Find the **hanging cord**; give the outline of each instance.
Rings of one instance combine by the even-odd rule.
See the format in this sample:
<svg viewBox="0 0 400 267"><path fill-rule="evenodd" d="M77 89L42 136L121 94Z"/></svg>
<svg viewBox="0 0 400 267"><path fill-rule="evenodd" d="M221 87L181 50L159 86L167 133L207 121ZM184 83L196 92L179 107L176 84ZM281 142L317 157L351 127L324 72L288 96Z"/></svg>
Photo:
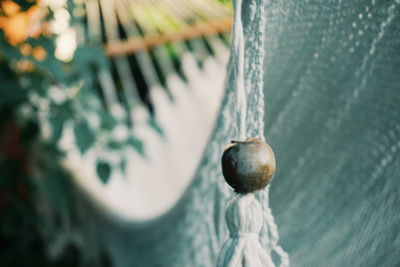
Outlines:
<svg viewBox="0 0 400 267"><path fill-rule="evenodd" d="M236 116L238 128L239 136L240 141L246 139L246 124L247 112L246 97L244 83L244 37L242 21L241 15L242 11L242 0L233 0L234 4L234 19L233 30L232 51L237 51L237 56L233 58L237 59L237 62L233 62L233 70L237 88L236 101Z"/></svg>
<svg viewBox="0 0 400 267"><path fill-rule="evenodd" d="M261 242L260 233L265 222L263 210L259 201L255 195L255 191L264 190L271 180L275 171L275 158L272 150L268 144L257 138L249 138L244 141L232 141L224 151L221 161L222 163L222 172L227 183L234 188L237 194L229 201L225 218L230 233L230 237L221 250L217 267L275 267L271 257L271 246L263 247Z"/></svg>
<svg viewBox="0 0 400 267"><path fill-rule="evenodd" d="M263 97L262 66L264 53L260 57L250 57L248 63L257 65L247 66L246 71L251 73L244 73L245 65L245 41L242 20L242 0L233 0L234 8L234 19L231 55L231 69L232 77L231 86L236 89L235 100L238 135L241 141L233 141L226 148L222 157L222 166L223 174L227 183L235 189L236 194L229 202L226 210L225 219L231 236L224 245L219 255L217 267L275 267L271 254L274 250L280 259L280 267L286 267L290 265L288 255L278 244L279 234L271 210L268 205L268 198L269 188L265 189L271 180L275 171L275 158L272 150L268 144L257 138L249 138L245 140L247 132L247 110L246 87L252 94L249 99L250 103L257 105L258 116L249 119L251 134L263 138L263 110L264 106ZM261 1L255 1L248 4L253 18L249 27L255 29L264 28L264 20L254 15L264 14L262 9L266 6L261 3L261 10L257 10ZM263 38L252 32L248 37L258 42L250 45L249 49L263 50ZM257 198L254 192L263 190Z"/></svg>
<svg viewBox="0 0 400 267"><path fill-rule="evenodd" d="M275 251L280 259L280 267L287 267L290 265L289 256L287 252L283 250L283 248L278 244L279 238L279 234L278 229L273 216L271 208L269 206L269 191L270 185L261 193L261 200L264 220L266 225L264 227L263 231L267 231L267 237L268 237L266 246L270 252Z"/></svg>
<svg viewBox="0 0 400 267"><path fill-rule="evenodd" d="M229 240L224 245L219 256L217 267L240 267L244 266L255 267L269 267L274 265L270 255L262 246L259 239L259 233L263 225L263 218L262 209L259 201L255 198L254 193L249 193L247 194L238 194L229 201L226 213L226 221L230 234Z"/></svg>

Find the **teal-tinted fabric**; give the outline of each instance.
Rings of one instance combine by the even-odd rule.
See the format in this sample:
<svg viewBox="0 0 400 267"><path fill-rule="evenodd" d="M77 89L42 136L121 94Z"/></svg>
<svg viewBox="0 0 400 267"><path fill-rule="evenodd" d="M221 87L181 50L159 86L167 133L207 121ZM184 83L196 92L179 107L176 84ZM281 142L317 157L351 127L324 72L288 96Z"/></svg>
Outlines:
<svg viewBox="0 0 400 267"><path fill-rule="evenodd" d="M382 0L349 1L331 0L291 1L268 1L266 72L266 135L275 151L277 160L277 173L271 187L270 202L280 231L282 247L290 254L291 266L364 266L400 266L400 1Z"/></svg>
<svg viewBox="0 0 400 267"><path fill-rule="evenodd" d="M270 194L270 202L281 236L280 244L290 255L291 266L310 267L344 267L351 266L374 267L400 266L400 25L400 4L393 0L368 1L344 0L267 0L265 85L266 113L265 119L267 140L275 151L277 162L277 173L272 183ZM232 92L228 92L221 118L197 174L188 189L173 209L157 220L144 224L122 221L110 217L90 216L96 225L84 233L105 251L113 265L118 267L139 266L194 266L215 266L220 247L228 237L224 219L224 205L231 192L225 194L219 160L224 146L234 134ZM256 94L247 97L256 103ZM87 245L85 256L93 246Z"/></svg>

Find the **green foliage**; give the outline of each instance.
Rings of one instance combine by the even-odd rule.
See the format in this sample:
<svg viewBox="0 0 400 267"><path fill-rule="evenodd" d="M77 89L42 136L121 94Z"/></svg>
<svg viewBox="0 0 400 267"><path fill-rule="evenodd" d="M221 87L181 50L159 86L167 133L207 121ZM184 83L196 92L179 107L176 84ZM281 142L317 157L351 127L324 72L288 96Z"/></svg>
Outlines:
<svg viewBox="0 0 400 267"><path fill-rule="evenodd" d="M101 129L108 131L111 131L118 123L117 119L113 117L110 113L105 110L100 110L99 112L101 120Z"/></svg>
<svg viewBox="0 0 400 267"><path fill-rule="evenodd" d="M95 135L86 122L82 121L81 121L77 123L76 122L74 129L75 136L77 144L81 153L82 154L83 154L92 146L95 141Z"/></svg>
<svg viewBox="0 0 400 267"><path fill-rule="evenodd" d="M14 0L14 2L18 4L21 8L22 11L26 11L27 10L35 4L35 2L34 1L18 0Z"/></svg>
<svg viewBox="0 0 400 267"><path fill-rule="evenodd" d="M18 78L15 72L11 69L9 65L3 63L0 58L0 79L1 83L0 90L0 108L6 106L13 106L18 104L26 100L26 95L23 91L21 87L18 83Z"/></svg>
<svg viewBox="0 0 400 267"><path fill-rule="evenodd" d="M143 156L145 156L145 154L143 142L136 138L132 137L131 136L128 140L128 144L132 146L134 148Z"/></svg>
<svg viewBox="0 0 400 267"><path fill-rule="evenodd" d="M108 63L107 59L104 55L104 52L99 47L95 46L81 46L76 49L72 62L74 64L75 70L79 73L90 74L94 67L99 68L97 69L104 68L108 68Z"/></svg>
<svg viewBox="0 0 400 267"><path fill-rule="evenodd" d="M100 46L79 45L72 60L68 62L62 62L55 57L55 36L49 34L27 39L14 46L8 42L4 32L0 28L0 266L79 266L79 256L73 248L67 251L67 255L56 261L51 261L47 258L45 248L39 233L43 225L34 205L35 194L44 191L57 211L64 212L70 210L73 197L70 174L64 170L60 163L64 155L57 146L67 125L72 125L77 147L83 154L99 140L98 135L113 128L119 122L114 118L105 112L97 92L92 89L96 77L95 73L98 69L108 67L107 59ZM97 170L100 180L105 183L110 179L111 165L104 160L97 165ZM21 53L23 45L33 48L42 48L45 52L45 58L35 58L33 53ZM100 129L93 129L88 122L88 114L100 114ZM16 3L20 5L22 11L29 9L36 1L17 0ZM42 126L45 121L50 127L50 138L42 139ZM51 96L51 87L56 87L61 98ZM80 23L70 11L73 23ZM49 10L46 20L51 19L53 11ZM75 6L68 0L69 11ZM36 178L40 177L40 183L34 182L34 172ZM0 17L3 13L0 6Z"/></svg>
<svg viewBox="0 0 400 267"><path fill-rule="evenodd" d="M149 125L157 132L162 136L164 135L163 131L161 127L155 119L156 118L152 117L149 120Z"/></svg>
<svg viewBox="0 0 400 267"><path fill-rule="evenodd" d="M106 161L100 160L97 162L97 166L96 169L99 176L99 177L104 184L106 184L109 180L111 172L111 168L109 164Z"/></svg>
<svg viewBox="0 0 400 267"><path fill-rule="evenodd" d="M72 106L70 102L66 102L57 106L52 106L51 108L51 112L49 115L49 122L52 129L52 136L54 141L56 142L61 138L62 132L64 128L64 125L72 116L73 111Z"/></svg>
<svg viewBox="0 0 400 267"><path fill-rule="evenodd" d="M106 108L97 89L98 71L110 68L108 59L105 55L102 47L93 43L85 44L79 43L73 57L68 63L58 60L55 56L55 36L48 34L26 39L16 45L11 45L0 27L0 266L77 266L79 256L73 248L67 251L67 256L51 263L47 258L44 245L39 232L43 224L34 207L34 199L38 192L46 194L57 211L64 214L72 208L73 194L70 174L60 165L64 155L59 146L66 129L72 129L75 143L81 154L86 153L92 147L109 150L118 155L119 161L111 163L104 159L99 159L95 166L98 177L102 183L107 184L112 176L113 168L120 168L124 173L127 165L126 152L127 147L137 150L141 155L145 154L143 143L131 134L116 136L112 132L123 124L129 131L133 130L123 118L113 116ZM67 8L71 16L71 23L77 26L82 22L73 15L72 9L77 8L73 0L67 0ZM32 1L18 0L22 11L30 8L36 2ZM31 52L24 52L24 47L31 51L39 47L46 55L38 58ZM150 125L162 135L162 130L155 120L151 118ZM54 12L50 9L45 20L51 20ZM40 182L32 182L39 177Z"/></svg>

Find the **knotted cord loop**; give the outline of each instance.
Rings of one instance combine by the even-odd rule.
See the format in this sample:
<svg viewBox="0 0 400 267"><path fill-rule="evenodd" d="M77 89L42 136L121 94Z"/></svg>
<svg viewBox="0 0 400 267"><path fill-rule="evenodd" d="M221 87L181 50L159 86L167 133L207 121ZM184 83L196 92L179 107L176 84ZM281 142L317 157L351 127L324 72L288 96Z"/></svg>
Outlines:
<svg viewBox="0 0 400 267"><path fill-rule="evenodd" d="M269 233L276 233L276 226L270 216L269 207L262 208L254 193L255 191L262 190L269 184L275 172L275 158L272 150L267 143L263 142L263 101L256 98L263 98L262 66L264 57L262 42L264 41L262 32L265 19L259 15L264 13L256 11L264 8L262 1L253 0L245 2L249 12L245 15L247 24L245 37L242 19L242 0L233 0L234 12L234 20L230 64L230 80L229 85L235 93L235 106L237 126L239 141L232 141L225 149L221 159L223 174L226 181L238 194L230 201L226 210L226 222L230 233L230 237L223 246L219 256L217 267L240 267L244 266L257 267L270 267L275 266L271 256L271 251L275 250L282 259L282 266L288 266L288 258L277 244L277 237L265 249L261 243L261 237L264 239L269 238ZM258 105L260 111L247 118L247 106ZM251 49L261 52L254 57L247 57L245 63L245 43L247 52ZM253 135L261 138L246 138L247 126ZM246 98L246 91L256 93L256 97L250 95L249 102ZM267 220L265 229L261 232L265 220ZM246 124L249 118L249 125Z"/></svg>
<svg viewBox="0 0 400 267"><path fill-rule="evenodd" d="M258 234L252 233L242 233L238 232L236 233L230 233L230 237L231 239L248 238L254 238L258 239L260 238Z"/></svg>
<svg viewBox="0 0 400 267"><path fill-rule="evenodd" d="M222 249L219 257L217 267L240 267L244 266L259 267L270 267L274 266L271 258L267 250L263 248L260 242L259 233L263 225L263 219L262 208L254 193L248 193L246 194L238 194L229 201L226 211L226 221L230 234L230 238L227 240Z"/></svg>
<svg viewBox="0 0 400 267"><path fill-rule="evenodd" d="M236 95L236 117L240 139L243 140L246 138L246 129L247 105L245 89L244 78L244 37L242 21L241 15L242 11L242 0L233 0L234 8L234 23L233 28L232 47L232 51L236 51L237 55L232 59L237 62L232 62L234 67L233 71L234 71L235 82L237 94Z"/></svg>

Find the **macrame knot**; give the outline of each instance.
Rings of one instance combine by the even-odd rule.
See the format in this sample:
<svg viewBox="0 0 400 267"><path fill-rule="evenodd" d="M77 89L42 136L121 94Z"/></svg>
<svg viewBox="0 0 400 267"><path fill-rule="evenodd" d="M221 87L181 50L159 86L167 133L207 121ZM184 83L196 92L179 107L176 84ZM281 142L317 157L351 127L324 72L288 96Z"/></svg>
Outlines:
<svg viewBox="0 0 400 267"><path fill-rule="evenodd" d="M261 206L259 202L255 197L253 193L249 193L245 194L238 194L228 202L228 205L226 211L226 220L229 232L230 232L230 237L223 247L219 257L217 267L240 267L244 266L251 267L269 267L274 265L270 256L262 246L259 239L259 233L263 225L263 214Z"/></svg>
<svg viewBox="0 0 400 267"><path fill-rule="evenodd" d="M230 237L231 239L246 238L254 238L259 239L259 235L254 233L242 233L238 232L240 233L230 233Z"/></svg>
<svg viewBox="0 0 400 267"><path fill-rule="evenodd" d="M255 197L253 193L249 193L247 194L238 194L229 201L227 207L225 216L228 229L231 235L240 234L253 234L258 236L258 234L261 230L263 222L262 208L259 202Z"/></svg>

